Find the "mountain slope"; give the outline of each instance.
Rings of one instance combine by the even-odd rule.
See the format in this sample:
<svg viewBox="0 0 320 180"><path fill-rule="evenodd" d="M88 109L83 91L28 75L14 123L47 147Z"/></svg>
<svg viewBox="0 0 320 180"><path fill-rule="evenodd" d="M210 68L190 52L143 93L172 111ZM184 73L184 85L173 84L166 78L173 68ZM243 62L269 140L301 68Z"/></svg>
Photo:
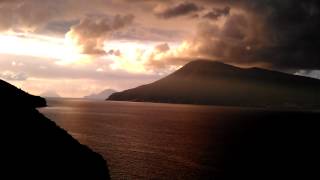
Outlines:
<svg viewBox="0 0 320 180"><path fill-rule="evenodd" d="M236 67L218 62L203 60L197 60L187 64L180 69L168 76L150 84L141 86L121 92L112 94L108 100L131 101L165 102L170 103L203 104L218 105L268 107L311 107L318 106L320 101L320 95L317 94L320 90L320 81L315 79L287 74L258 68L253 68L245 69Z"/></svg>
<svg viewBox="0 0 320 180"><path fill-rule="evenodd" d="M0 128L1 136L1 148L0 153L1 163L1 172L0 179L89 179L102 180L109 179L109 174L106 162L99 154L94 152L87 147L81 144L65 131L59 127L53 122L38 112L35 108L45 106L47 102L42 98L37 96L33 96L9 84L4 81L0 80L0 105L1 109L0 114L1 124Z"/></svg>
<svg viewBox="0 0 320 180"><path fill-rule="evenodd" d="M92 94L87 96L84 96L84 98L89 99L104 100L108 98L109 98L110 95L116 92L115 90L111 89L107 89L101 92L96 94Z"/></svg>
<svg viewBox="0 0 320 180"><path fill-rule="evenodd" d="M12 85L0 79L0 100L1 106L12 106L12 105L16 106L20 106L25 107L25 106L34 108L46 106L46 102L45 99L39 96L34 96L27 93L20 89L19 89Z"/></svg>

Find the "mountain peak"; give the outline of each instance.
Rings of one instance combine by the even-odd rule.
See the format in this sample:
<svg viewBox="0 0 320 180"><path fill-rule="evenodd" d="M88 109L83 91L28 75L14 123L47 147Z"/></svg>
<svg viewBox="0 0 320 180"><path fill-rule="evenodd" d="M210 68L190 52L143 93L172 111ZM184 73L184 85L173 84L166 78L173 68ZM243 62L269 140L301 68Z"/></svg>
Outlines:
<svg viewBox="0 0 320 180"><path fill-rule="evenodd" d="M228 64L222 63L224 62L210 60L202 59L199 59L192 61L188 63L184 66L182 67L185 68L237 68L233 66Z"/></svg>
<svg viewBox="0 0 320 180"><path fill-rule="evenodd" d="M235 72L243 70L243 69L230 65L217 61L199 59L198 60L192 61L188 63L174 73L172 74L176 76L193 77L199 77L199 76L203 77L207 77L219 75L227 75L234 74Z"/></svg>

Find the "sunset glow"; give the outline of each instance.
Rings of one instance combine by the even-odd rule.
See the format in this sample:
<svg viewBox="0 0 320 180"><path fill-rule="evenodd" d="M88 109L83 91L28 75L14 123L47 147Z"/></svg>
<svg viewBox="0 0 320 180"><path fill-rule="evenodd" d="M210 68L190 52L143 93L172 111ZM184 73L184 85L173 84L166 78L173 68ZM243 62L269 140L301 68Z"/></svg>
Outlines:
<svg viewBox="0 0 320 180"><path fill-rule="evenodd" d="M242 67L259 67L295 73L307 76L315 77L314 72L319 70L317 43L319 33L315 30L318 22L316 17L320 14L319 8L307 2L289 3L285 1L276 3L260 1L254 3L250 1L231 2L201 0L195 1L172 0L168 1L157 0L149 1L103 0L93 0L89 2L82 0L54 1L44 0L40 3L36 0L17 0L13 1L0 1L0 78L11 82L30 92L38 93L41 88L35 89L35 85L56 91L64 96L77 97L100 91L107 87L122 89L128 88L128 81L133 87L152 81L169 74L178 68L196 59L205 59L217 61ZM69 82L76 78L79 82L76 86L83 90L76 94L68 91L63 83L48 86L48 82ZM85 88L86 84L80 82L85 82L89 79L98 90L89 90ZM295 11L299 17L291 17L297 21L288 21L289 9Z"/></svg>
<svg viewBox="0 0 320 180"><path fill-rule="evenodd" d="M123 69L130 72L137 73L142 73L147 71L143 66L152 50L152 46L134 42L110 42L106 47L106 48L114 50L114 51L118 51L119 54L111 54L110 57L113 61L111 65L112 70L113 69Z"/></svg>
<svg viewBox="0 0 320 180"><path fill-rule="evenodd" d="M81 48L76 45L70 37L66 36L65 38L56 38L45 36L41 36L26 34L14 34L6 34L0 35L0 53L4 54L21 55L35 57L55 59L57 63L63 65L75 63L75 64L86 63L94 60L97 56L91 56L81 53ZM120 69L134 73L148 73L148 71L144 66L152 55L155 60L161 60L167 53L158 52L154 50L155 43L131 42L126 41L124 42L112 41L114 42L108 42L104 48L107 53L104 56L112 60L114 62L109 66L113 69ZM112 54L107 52L112 50L117 52L120 54ZM174 55L175 51L170 51L171 55Z"/></svg>
<svg viewBox="0 0 320 180"><path fill-rule="evenodd" d="M67 39L62 39L44 36L31 35L27 34L0 34L0 53L4 54L21 55L36 57L45 58L50 58L58 60L57 63L65 64L75 62L82 59L85 59L86 56L79 53L76 47L71 44Z"/></svg>

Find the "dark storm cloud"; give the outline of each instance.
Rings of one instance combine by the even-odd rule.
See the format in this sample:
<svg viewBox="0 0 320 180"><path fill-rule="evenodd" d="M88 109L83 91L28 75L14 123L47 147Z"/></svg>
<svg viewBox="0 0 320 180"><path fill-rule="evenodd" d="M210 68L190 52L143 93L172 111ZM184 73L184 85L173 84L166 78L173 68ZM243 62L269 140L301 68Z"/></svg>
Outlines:
<svg viewBox="0 0 320 180"><path fill-rule="evenodd" d="M224 16L225 16L229 15L230 11L230 7L227 7L223 8L212 8L212 10L208 12L204 15L203 14L203 18L211 19L212 20L216 20L221 17Z"/></svg>
<svg viewBox="0 0 320 180"><path fill-rule="evenodd" d="M199 0L198 3L207 8L211 6L216 11L211 14L212 19L220 19L217 17L226 16L225 20L219 26L213 21L206 21L202 22L197 26L196 35L188 41L189 45L187 49L181 53L182 56L188 54L186 61L189 61L191 56L195 58L200 57L224 61L224 62L242 65L254 65L267 66L271 68L286 70L293 69L320 69L319 49L320 45L320 2L315 0L308 0L304 1L294 0L270 0L266 1L260 0L241 0L237 1L229 0ZM225 9L222 7L231 7ZM175 62L170 63L175 65Z"/></svg>
<svg viewBox="0 0 320 180"><path fill-rule="evenodd" d="M320 36L319 32L320 24L320 2L315 0L308 0L304 1L294 0L289 0L279 1L275 0L263 1L244 0L239 2L236 5L251 12L251 16L256 16L255 23L258 23L254 27L263 26L263 28L257 32L256 36L265 36L269 40L266 42L262 42L261 47L253 45L250 53L245 54L241 56L249 61L261 61L267 63L276 68L292 68L297 69L301 68L310 69L320 69L320 64L318 48L320 47Z"/></svg>
<svg viewBox="0 0 320 180"><path fill-rule="evenodd" d="M171 18L172 18L189 14L193 12L196 12L201 10L202 8L197 5L197 4L189 2L181 2L183 3L176 4L171 7L166 7L155 12L155 15L158 17L166 19Z"/></svg>
<svg viewBox="0 0 320 180"><path fill-rule="evenodd" d="M320 6L319 1L310 0L304 1L290 0L292 1L275 1L270 3L270 7L274 7L272 13L267 14L268 10L264 7L260 7L266 13L265 20L269 30L268 34L270 37L271 41L274 45L261 49L258 53L259 56L264 59L271 59L273 65L282 68L308 68L306 69L320 68L319 53L318 49L320 46L320 36L319 32L320 24Z"/></svg>

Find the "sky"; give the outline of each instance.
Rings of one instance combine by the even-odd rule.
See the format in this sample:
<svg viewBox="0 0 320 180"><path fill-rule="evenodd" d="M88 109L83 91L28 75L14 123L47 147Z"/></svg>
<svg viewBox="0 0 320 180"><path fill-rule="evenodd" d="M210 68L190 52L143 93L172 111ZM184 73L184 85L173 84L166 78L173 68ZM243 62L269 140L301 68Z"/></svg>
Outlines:
<svg viewBox="0 0 320 180"><path fill-rule="evenodd" d="M154 81L163 77L189 62L196 59L205 59L227 63L242 67L251 67L255 66L294 74L320 78L320 62L319 58L320 36L319 32L320 22L320 2L316 0L196 0L62 0L0 0L0 78L9 82L33 94L39 95L45 92L54 92L64 97L80 97L110 88L120 90L131 88Z"/></svg>

